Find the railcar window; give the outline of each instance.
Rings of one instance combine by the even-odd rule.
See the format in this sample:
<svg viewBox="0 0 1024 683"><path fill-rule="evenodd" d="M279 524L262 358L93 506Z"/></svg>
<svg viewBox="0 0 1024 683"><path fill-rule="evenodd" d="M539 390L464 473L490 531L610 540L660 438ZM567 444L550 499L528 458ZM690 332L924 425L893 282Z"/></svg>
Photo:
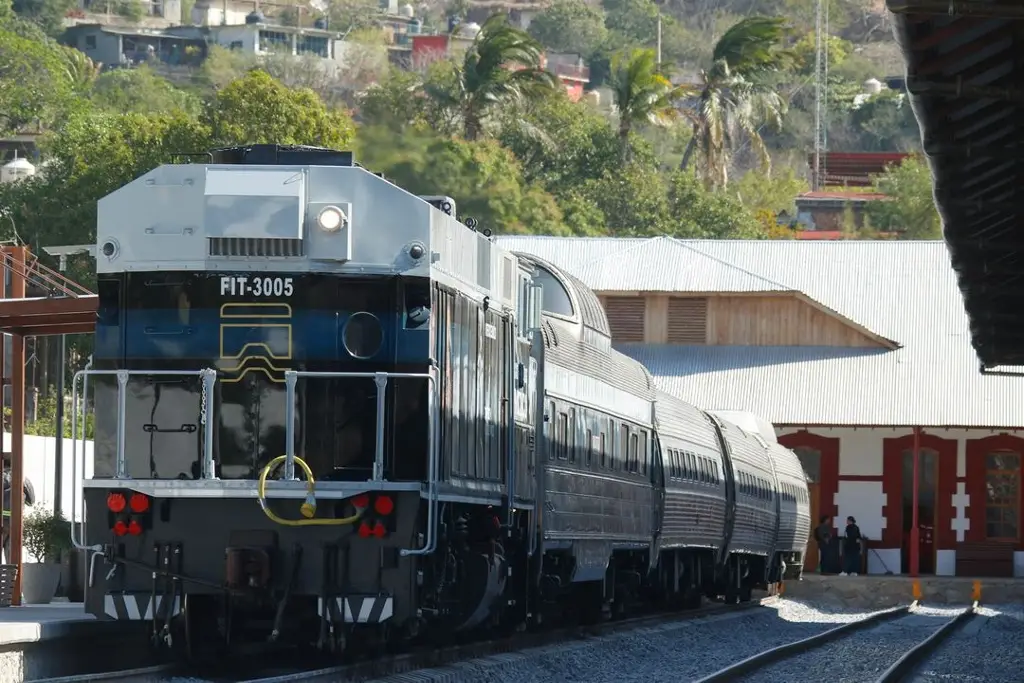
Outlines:
<svg viewBox="0 0 1024 683"><path fill-rule="evenodd" d="M630 427L624 424L620 426L620 436L616 470L620 467L624 471L628 471L629 465L629 435Z"/></svg>
<svg viewBox="0 0 1024 683"><path fill-rule="evenodd" d="M607 468L607 461L606 440L605 433L602 431L599 435L600 463L601 468Z"/></svg>
<svg viewBox="0 0 1024 683"><path fill-rule="evenodd" d="M574 311L569 293L557 278L545 268L538 266L534 274L534 283L542 284L542 311L549 313L570 317L574 315Z"/></svg>
<svg viewBox="0 0 1024 683"><path fill-rule="evenodd" d="M714 472L716 486L721 484L721 478L718 461L714 461Z"/></svg>
<svg viewBox="0 0 1024 683"><path fill-rule="evenodd" d="M589 469L592 463L593 457L593 437L592 432L589 428L586 432L586 465Z"/></svg>
<svg viewBox="0 0 1024 683"><path fill-rule="evenodd" d="M647 475L648 453L648 435L646 431L642 431L641 430L639 440L640 474Z"/></svg>
<svg viewBox="0 0 1024 683"><path fill-rule="evenodd" d="M638 437L638 433L630 433L629 444L628 469L631 473L635 473L639 471Z"/></svg>
<svg viewBox="0 0 1024 683"><path fill-rule="evenodd" d="M563 460L567 459L569 439L568 416L566 413L558 413L558 421L557 425L556 436L558 443L556 447L558 459Z"/></svg>
<svg viewBox="0 0 1024 683"><path fill-rule="evenodd" d="M695 458L694 454L690 452L686 452L685 477L687 480L696 481L696 471Z"/></svg>
<svg viewBox="0 0 1024 683"><path fill-rule="evenodd" d="M568 458L570 462L575 463L577 460L577 440L578 426L576 420L576 409L570 407L567 422L567 427L568 437L567 442Z"/></svg>

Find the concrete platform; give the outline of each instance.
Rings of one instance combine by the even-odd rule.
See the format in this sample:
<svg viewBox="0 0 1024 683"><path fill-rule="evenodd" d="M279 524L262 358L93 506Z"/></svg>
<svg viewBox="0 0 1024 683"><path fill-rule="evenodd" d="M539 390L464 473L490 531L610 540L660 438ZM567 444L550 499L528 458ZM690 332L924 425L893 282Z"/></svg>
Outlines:
<svg viewBox="0 0 1024 683"><path fill-rule="evenodd" d="M126 667L148 663L149 652L146 646L146 622L99 621L94 616L86 614L82 604L56 600L52 604L0 608L0 679L3 683L32 680L108 670L112 660L123 661Z"/></svg>
<svg viewBox="0 0 1024 683"><path fill-rule="evenodd" d="M861 575L854 577L848 576L805 574L801 581L789 581L784 584L783 593L786 598L822 601L840 606L874 608L884 608L908 603L915 599L915 581L918 585L922 604L967 606L972 602L976 583L980 586L980 604L985 605L1001 605L1024 604L1024 579L921 576L918 580L908 576Z"/></svg>

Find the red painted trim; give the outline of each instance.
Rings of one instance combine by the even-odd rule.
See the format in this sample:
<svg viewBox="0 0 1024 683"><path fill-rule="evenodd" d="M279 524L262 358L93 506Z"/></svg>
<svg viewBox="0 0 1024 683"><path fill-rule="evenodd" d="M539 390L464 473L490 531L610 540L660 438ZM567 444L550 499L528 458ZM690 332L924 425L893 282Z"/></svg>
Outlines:
<svg viewBox="0 0 1024 683"><path fill-rule="evenodd" d="M951 498L955 494L957 447L957 440L945 439L933 434L922 432L920 436L920 448L935 451L939 458L936 496L938 508L935 535L936 549L954 549L956 544L956 536L951 527L952 518L956 517ZM883 488L886 495L886 506L883 512L886 518L884 538L888 548L902 548L902 488L903 484L902 465L902 452L913 448L914 434L883 439L883 459L884 465ZM929 520L920 520L921 524L928 524Z"/></svg>
<svg viewBox="0 0 1024 683"><path fill-rule="evenodd" d="M966 491L970 497L967 513L970 523L970 528L964 536L967 541L977 543L986 542L985 528L986 524L986 508L985 503L987 496L985 457L987 453L999 450L1016 452L1024 458L1024 439L1005 433L966 441L966 457L967 481ZM1024 480L1022 483L1018 510L1024 510ZM1017 549L1024 549L1024 543L1018 538Z"/></svg>
<svg viewBox="0 0 1024 683"><path fill-rule="evenodd" d="M819 514L834 516L839 513L835 502L835 496L838 491L840 442L839 438L821 436L804 430L778 437L778 442L786 448L794 449L800 447L814 449L820 453L821 465L821 479L819 487ZM817 526L817 520L812 520L812 525Z"/></svg>
<svg viewBox="0 0 1024 683"><path fill-rule="evenodd" d="M839 481L855 481L874 482L883 481L884 477L881 475L839 475Z"/></svg>

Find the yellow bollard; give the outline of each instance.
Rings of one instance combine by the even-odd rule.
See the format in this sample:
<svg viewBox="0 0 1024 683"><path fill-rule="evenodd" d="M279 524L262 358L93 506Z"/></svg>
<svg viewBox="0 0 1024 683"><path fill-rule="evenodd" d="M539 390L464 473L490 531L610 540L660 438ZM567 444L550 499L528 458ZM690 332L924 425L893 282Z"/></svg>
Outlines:
<svg viewBox="0 0 1024 683"><path fill-rule="evenodd" d="M912 593L914 601L921 601L922 595L920 581L915 579L912 583Z"/></svg>
<svg viewBox="0 0 1024 683"><path fill-rule="evenodd" d="M981 582L977 580L973 581L972 597L972 601L976 602L980 602L981 598Z"/></svg>

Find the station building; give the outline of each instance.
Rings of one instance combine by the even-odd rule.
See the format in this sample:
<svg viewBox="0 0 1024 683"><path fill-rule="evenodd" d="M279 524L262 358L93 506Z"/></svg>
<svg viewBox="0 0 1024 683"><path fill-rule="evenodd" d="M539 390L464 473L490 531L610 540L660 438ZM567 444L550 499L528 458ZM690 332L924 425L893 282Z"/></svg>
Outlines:
<svg viewBox="0 0 1024 683"><path fill-rule="evenodd" d="M536 254L575 274L598 293L607 312L615 347L645 363L663 389L705 409L751 411L774 423L781 443L797 451L810 481L813 515L830 514L839 532L847 515L854 515L868 542L868 573L907 573L913 493L912 448L919 447L920 573L953 576L1024 576L1024 544L1021 537L1021 462L1024 457L1024 382L1021 377L982 374L971 341L969 323L944 241L761 241L528 237L499 237L504 248ZM811 542L808 564L812 567L818 555Z"/></svg>

